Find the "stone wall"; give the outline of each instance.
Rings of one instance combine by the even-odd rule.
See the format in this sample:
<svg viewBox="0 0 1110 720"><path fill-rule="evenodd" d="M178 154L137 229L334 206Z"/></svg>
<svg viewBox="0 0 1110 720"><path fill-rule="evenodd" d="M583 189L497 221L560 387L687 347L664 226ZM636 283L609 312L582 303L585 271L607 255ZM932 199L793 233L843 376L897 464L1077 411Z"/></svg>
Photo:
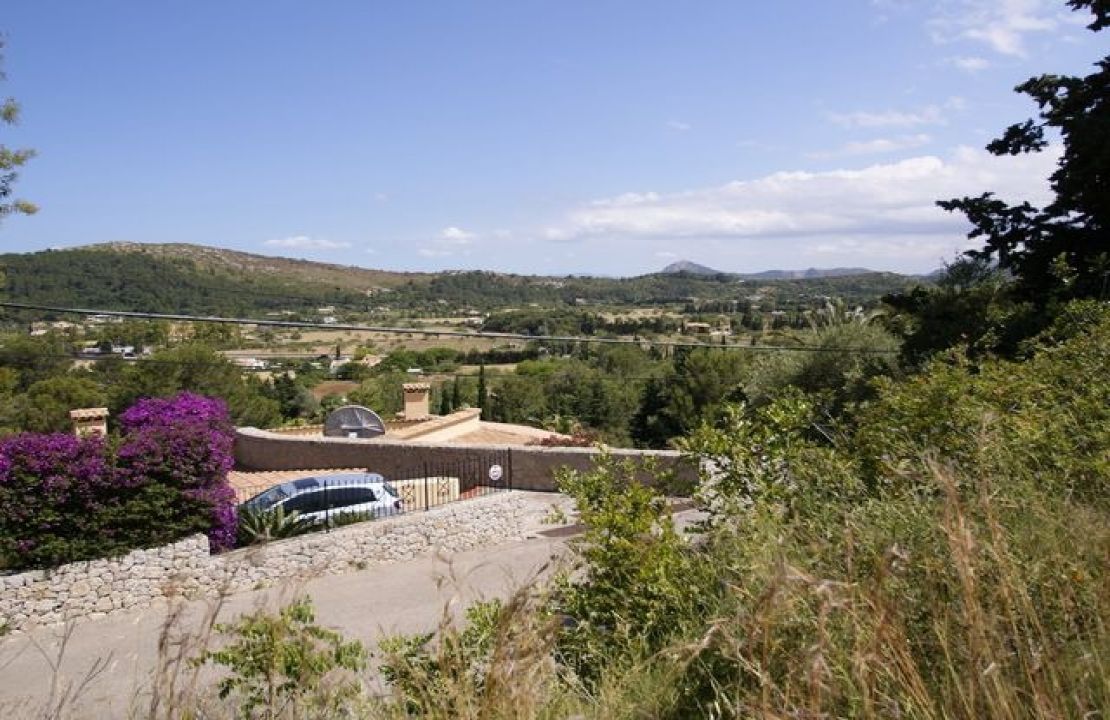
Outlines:
<svg viewBox="0 0 1110 720"><path fill-rule="evenodd" d="M521 538L525 527L525 503L517 493L505 492L441 506L426 512L418 512L347 526L325 533L319 532L212 556L205 535L191 537L170 545L131 552L120 557L67 564L57 568L0 576L0 629L17 630L79 618L97 618L115 612L147 606L158 599L176 595L196 596L255 589L289 579L344 572L377 564L408 560L442 551L455 552Z"/></svg>
<svg viewBox="0 0 1110 720"><path fill-rule="evenodd" d="M259 471L337 469L363 467L393 479L420 475L424 465L440 466L469 462L491 452L507 452L511 455L513 489L541 491L556 491L555 471L563 466L582 471L592 468L599 451L595 448L482 445L449 445L424 442L391 442L380 438L369 440L357 439L291 436L252 428L239 428L236 433L235 448L236 465L241 469ZM674 470L683 480L696 480L696 468L677 451L611 449L610 454L619 459L629 459L641 466L653 462L662 470ZM645 482L652 482L652 474L644 472L640 477Z"/></svg>
<svg viewBox="0 0 1110 720"><path fill-rule="evenodd" d="M167 546L133 551L120 557L72 563L48 570L35 570L0 577L0 626L10 630L26 629L35 625L52 624L79 617L101 617L109 613L148 605L152 599L169 595L174 588L200 584L195 581L208 566L210 558L208 540L204 535L197 535Z"/></svg>

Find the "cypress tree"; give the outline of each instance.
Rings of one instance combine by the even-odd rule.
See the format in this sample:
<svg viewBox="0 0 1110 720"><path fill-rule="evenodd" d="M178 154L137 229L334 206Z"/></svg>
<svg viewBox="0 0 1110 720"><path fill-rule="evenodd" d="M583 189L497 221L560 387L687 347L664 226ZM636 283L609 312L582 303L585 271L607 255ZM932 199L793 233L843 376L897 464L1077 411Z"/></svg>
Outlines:
<svg viewBox="0 0 1110 720"><path fill-rule="evenodd" d="M484 362L480 366L478 378L477 401L478 406L481 410L481 419L489 419L488 396L488 391L486 383L485 369Z"/></svg>

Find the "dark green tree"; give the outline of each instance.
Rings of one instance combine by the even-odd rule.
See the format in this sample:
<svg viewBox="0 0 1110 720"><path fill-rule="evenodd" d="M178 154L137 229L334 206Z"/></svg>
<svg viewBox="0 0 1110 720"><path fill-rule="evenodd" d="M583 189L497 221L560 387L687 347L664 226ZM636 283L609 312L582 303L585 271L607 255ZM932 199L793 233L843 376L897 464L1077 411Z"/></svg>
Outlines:
<svg viewBox="0 0 1110 720"><path fill-rule="evenodd" d="M50 333L42 336L13 335L0 339L0 367L7 367L19 374L18 389L24 391L36 382L64 373L71 363L72 346L57 334Z"/></svg>
<svg viewBox="0 0 1110 720"><path fill-rule="evenodd" d="M73 425L68 412L72 409L105 406L107 398L105 392L89 377L67 374L44 379L33 384L17 404L20 410L22 429L34 432L68 432Z"/></svg>
<svg viewBox="0 0 1110 720"><path fill-rule="evenodd" d="M1085 77L1045 75L1029 79L1015 89L1030 96L1039 106L1038 118L1012 125L986 149L997 156L1043 151L1049 145L1048 132L1059 134L1064 151L1050 182L1056 199L1042 209L1025 202L1011 207L990 193L938 202L946 210L963 212L974 227L969 237L982 239L985 246L968 254L994 262L1014 275L1017 297L1041 307L1066 299L1089 297L1106 298L1110 281L1110 55L1095 63L1097 71ZM1096 32L1110 24L1110 4L1104 0L1068 0L1071 9L1090 12L1094 19L1087 27Z"/></svg>
<svg viewBox="0 0 1110 720"><path fill-rule="evenodd" d="M267 396L263 383L253 378L244 378L241 370L223 356L206 345L191 343L158 352L150 358L140 360L125 373L117 385L111 388L112 396L110 404L114 415L141 397L165 397L174 395L183 390L224 399L227 403L233 420L238 425L248 425L258 427L271 427L281 422L280 402Z"/></svg>
<svg viewBox="0 0 1110 720"><path fill-rule="evenodd" d="M513 374L498 379L494 395L488 409L483 408L483 418L499 422L516 423L537 426L542 423L546 410L546 396L542 385L531 378Z"/></svg>
<svg viewBox="0 0 1110 720"><path fill-rule="evenodd" d="M319 410L319 404L315 399L310 391L302 385L288 373L283 373L273 378L272 389L272 395L279 403L282 417L286 419L303 418L314 416Z"/></svg>
<svg viewBox="0 0 1110 720"><path fill-rule="evenodd" d="M477 400L477 404L481 411L481 419L489 419L490 408L489 407L488 390L486 380L485 366L483 362L480 366L478 378Z"/></svg>

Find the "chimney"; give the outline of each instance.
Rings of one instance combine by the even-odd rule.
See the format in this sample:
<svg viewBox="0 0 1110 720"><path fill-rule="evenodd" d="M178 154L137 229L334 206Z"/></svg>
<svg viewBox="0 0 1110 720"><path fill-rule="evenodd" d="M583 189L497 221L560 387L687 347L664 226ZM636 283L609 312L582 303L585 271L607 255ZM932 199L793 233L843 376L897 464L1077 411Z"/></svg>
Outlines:
<svg viewBox="0 0 1110 720"><path fill-rule="evenodd" d="M430 385L426 383L404 383L403 387L404 395L404 414L405 420L422 420L429 417L429 397Z"/></svg>
<svg viewBox="0 0 1110 720"><path fill-rule="evenodd" d="M71 410L69 414L73 424L74 432L77 437L98 436L103 437L107 435L107 420L109 412L107 408L82 408Z"/></svg>

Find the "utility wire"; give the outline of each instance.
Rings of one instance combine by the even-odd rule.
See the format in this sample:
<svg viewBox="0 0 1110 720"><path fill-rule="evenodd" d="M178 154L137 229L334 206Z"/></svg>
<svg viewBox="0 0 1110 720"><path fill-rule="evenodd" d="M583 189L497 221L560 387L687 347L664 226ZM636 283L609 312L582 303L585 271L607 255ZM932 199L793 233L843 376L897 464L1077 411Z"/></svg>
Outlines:
<svg viewBox="0 0 1110 720"><path fill-rule="evenodd" d="M711 348L757 352L834 352L879 355L894 355L898 351L867 348L854 348L799 345L791 346L720 344L628 338L604 338L584 336L535 335L503 332L438 330L336 323L328 324L297 321L221 317L79 308L72 308L2 301L0 307L12 309L92 316L99 315L122 318L227 324L334 331L351 331L443 337L455 337L475 339L516 340L532 342L577 343L649 346L677 348Z"/></svg>

